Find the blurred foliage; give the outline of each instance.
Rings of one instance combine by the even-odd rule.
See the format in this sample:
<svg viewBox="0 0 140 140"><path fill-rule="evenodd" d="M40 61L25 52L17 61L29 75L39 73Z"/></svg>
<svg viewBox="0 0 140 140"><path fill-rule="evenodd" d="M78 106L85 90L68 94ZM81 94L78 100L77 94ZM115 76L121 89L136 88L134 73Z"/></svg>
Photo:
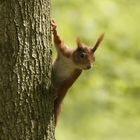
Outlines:
<svg viewBox="0 0 140 140"><path fill-rule="evenodd" d="M96 53L96 63L93 70L85 71L70 90L64 102L61 116L56 131L56 136L57 140L140 140L140 64L140 6L140 0L95 0L56 0L52 2L52 17L54 17L58 25L58 31L66 43L70 46L76 46L75 40L78 35L86 44L92 45L101 33L105 31L105 38L101 46Z"/></svg>

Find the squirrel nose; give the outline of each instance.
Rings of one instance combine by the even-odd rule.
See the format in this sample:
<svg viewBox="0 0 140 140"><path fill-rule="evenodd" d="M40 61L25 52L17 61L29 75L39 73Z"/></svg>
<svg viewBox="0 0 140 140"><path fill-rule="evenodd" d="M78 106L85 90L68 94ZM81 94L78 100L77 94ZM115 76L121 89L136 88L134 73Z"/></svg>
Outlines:
<svg viewBox="0 0 140 140"><path fill-rule="evenodd" d="M89 65L88 64L87 69L90 69L91 67L91 65Z"/></svg>

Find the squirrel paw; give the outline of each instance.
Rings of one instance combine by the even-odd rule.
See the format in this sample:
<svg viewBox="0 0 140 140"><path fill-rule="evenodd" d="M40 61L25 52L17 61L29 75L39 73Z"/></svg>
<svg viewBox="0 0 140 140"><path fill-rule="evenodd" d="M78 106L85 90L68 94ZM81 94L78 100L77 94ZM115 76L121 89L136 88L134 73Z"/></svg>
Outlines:
<svg viewBox="0 0 140 140"><path fill-rule="evenodd" d="M57 28L56 21L55 23L54 19L51 20L52 31L56 29Z"/></svg>

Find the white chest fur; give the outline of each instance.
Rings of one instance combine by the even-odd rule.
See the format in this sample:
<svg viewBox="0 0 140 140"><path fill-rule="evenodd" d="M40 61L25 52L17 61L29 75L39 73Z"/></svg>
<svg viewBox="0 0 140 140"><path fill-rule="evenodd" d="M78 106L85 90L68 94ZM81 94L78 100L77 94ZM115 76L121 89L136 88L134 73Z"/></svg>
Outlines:
<svg viewBox="0 0 140 140"><path fill-rule="evenodd" d="M55 84L60 83L60 82L65 80L65 79L69 78L74 71L76 67L75 66L74 62L69 58L64 57L63 59L60 59L54 62L53 68L54 74L54 82Z"/></svg>

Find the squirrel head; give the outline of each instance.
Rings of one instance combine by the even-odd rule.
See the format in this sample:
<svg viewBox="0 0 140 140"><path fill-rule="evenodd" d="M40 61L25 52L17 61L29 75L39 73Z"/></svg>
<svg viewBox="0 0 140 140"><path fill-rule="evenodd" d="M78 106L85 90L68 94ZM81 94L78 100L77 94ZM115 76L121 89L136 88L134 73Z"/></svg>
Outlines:
<svg viewBox="0 0 140 140"><path fill-rule="evenodd" d="M93 63L94 63L95 59L95 58L94 54L99 45L103 39L104 35L103 33L98 39L95 44L93 48L89 48L82 43L81 42L79 38L77 38L77 47L73 53L73 60L76 65L78 69L84 70L89 69L91 68Z"/></svg>

